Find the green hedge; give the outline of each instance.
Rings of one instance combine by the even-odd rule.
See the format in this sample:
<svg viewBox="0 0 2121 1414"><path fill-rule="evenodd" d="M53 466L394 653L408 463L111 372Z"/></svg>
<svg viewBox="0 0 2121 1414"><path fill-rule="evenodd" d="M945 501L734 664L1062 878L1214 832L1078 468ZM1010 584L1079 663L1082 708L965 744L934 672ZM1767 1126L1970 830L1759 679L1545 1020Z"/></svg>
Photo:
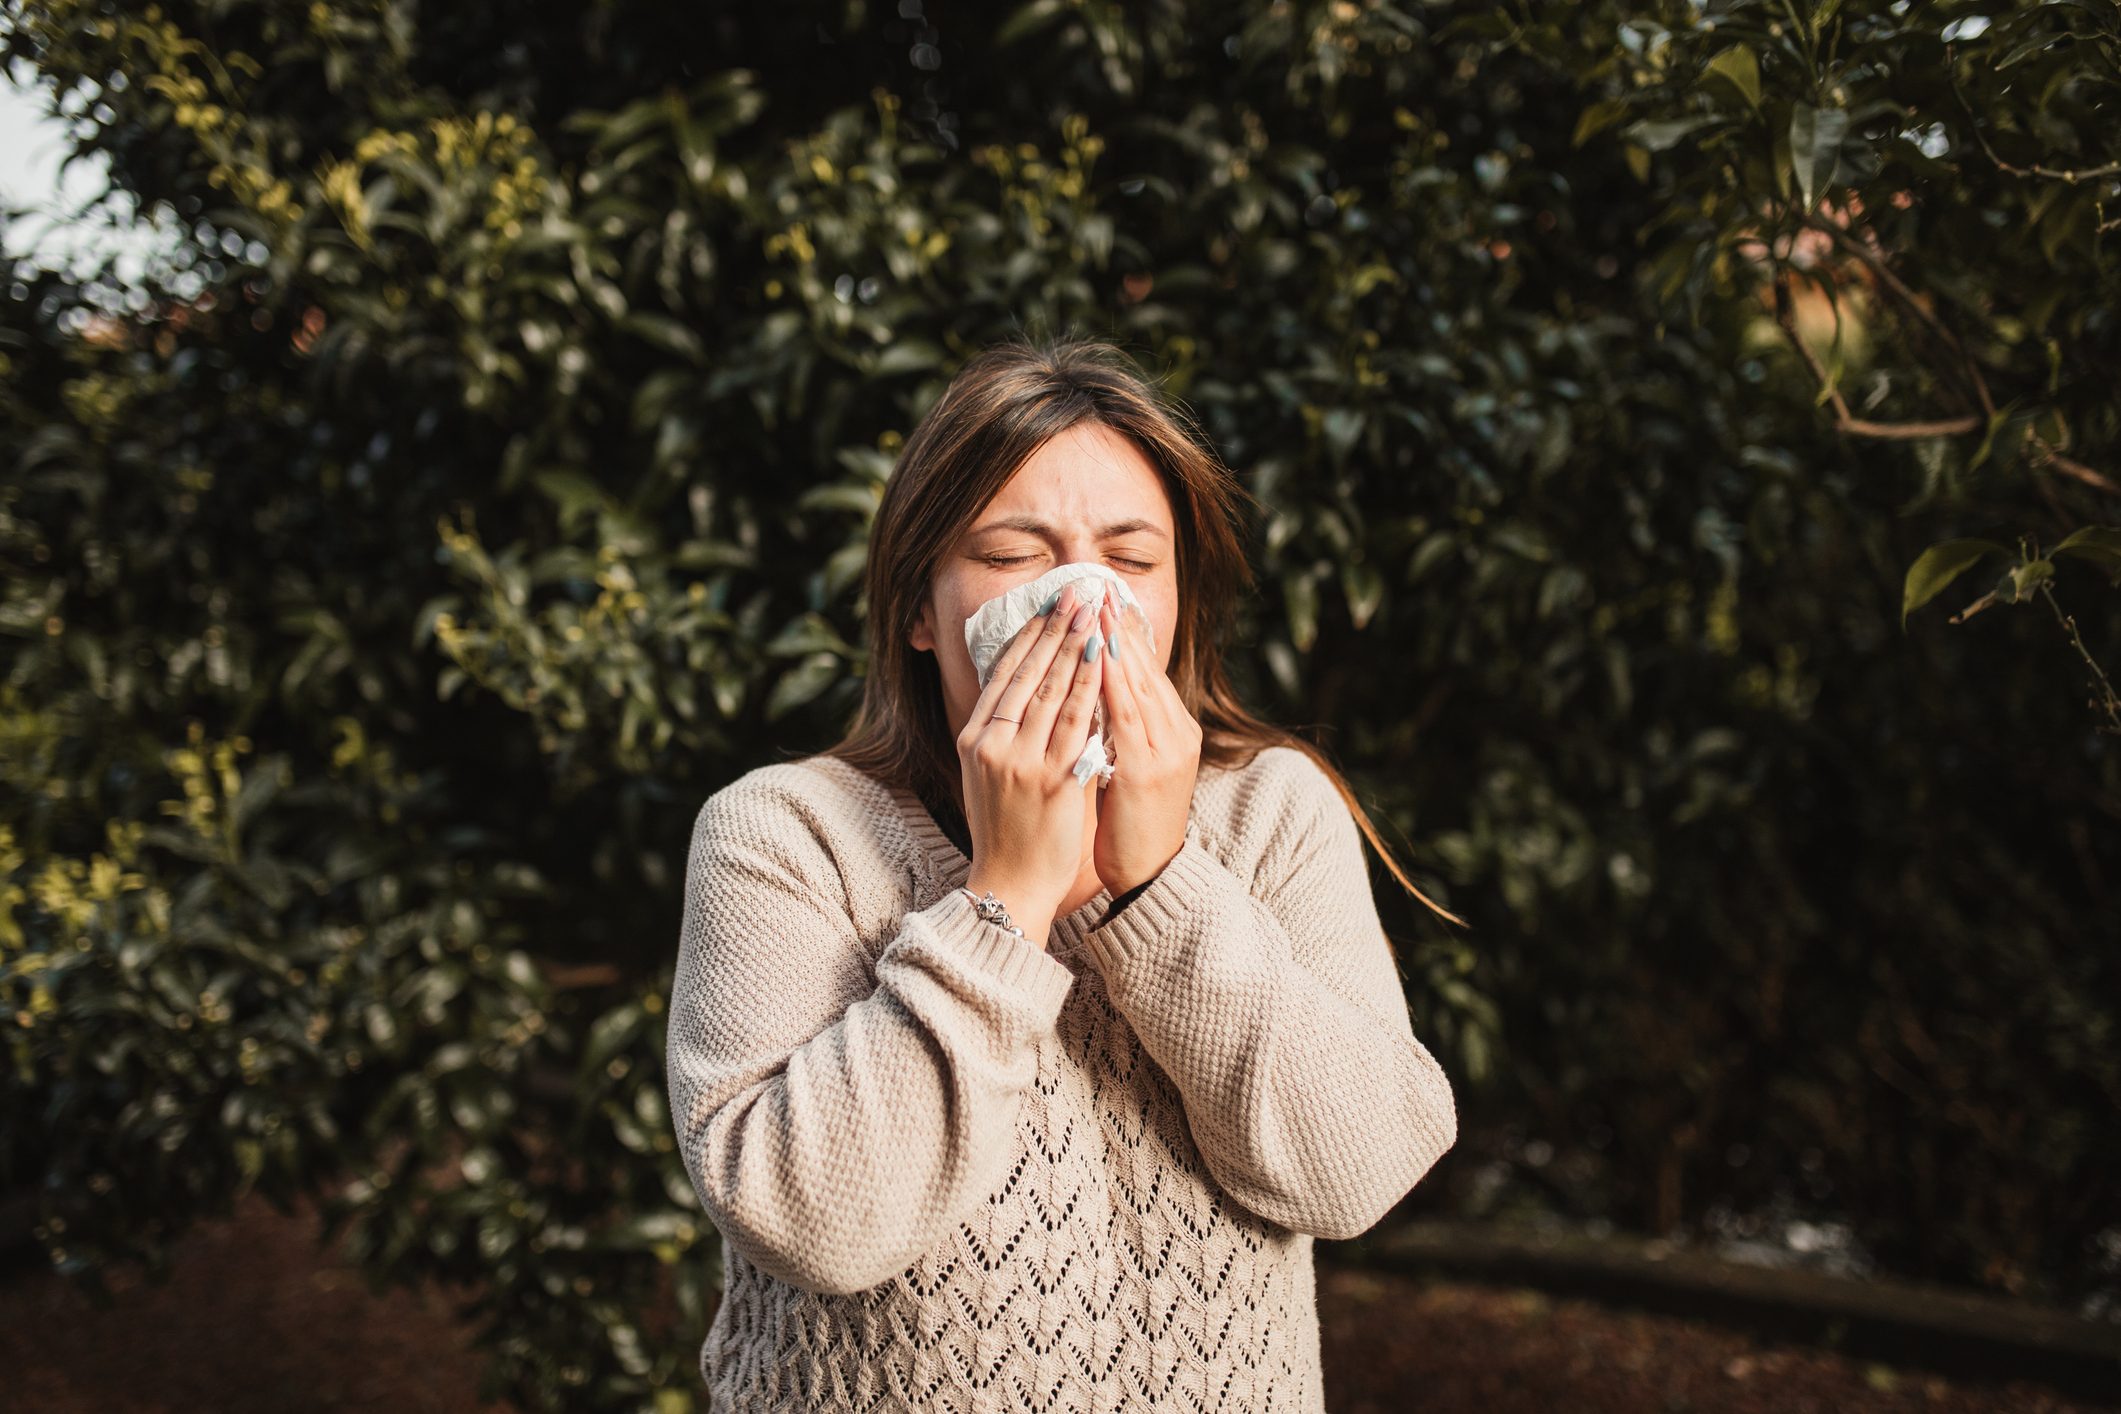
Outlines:
<svg viewBox="0 0 2121 1414"><path fill-rule="evenodd" d="M90 1282L244 1191L323 1194L378 1279L476 1282L495 1391L528 1408L691 1408L717 1253L674 1150L659 1058L689 819L704 795L753 763L832 741L860 686L865 530L898 445L967 354L1018 328L1119 340L1192 408L1271 515L1256 531L1262 593L1230 630L1243 687L1263 712L1317 734L1402 834L1425 889L1476 925L1451 934L1377 872L1422 1029L1459 1082L1466 1138L1413 1201L1495 1216L1535 1208L1645 1230L1724 1235L1790 1216L1843 1224L1880 1269L2061 1299L2113 1292L2121 1083L2113 883L2121 874L2113 698L2118 477L2112 12L2096 5L1031 5L934 24L887 8L420 7L384 0L1 4L8 50L79 114L79 141L174 239L145 277L18 267L0 311L4 675L0 675L0 1190L33 1197L53 1261ZM1924 607L1980 550L2019 612L1946 622L1973 588Z"/></svg>

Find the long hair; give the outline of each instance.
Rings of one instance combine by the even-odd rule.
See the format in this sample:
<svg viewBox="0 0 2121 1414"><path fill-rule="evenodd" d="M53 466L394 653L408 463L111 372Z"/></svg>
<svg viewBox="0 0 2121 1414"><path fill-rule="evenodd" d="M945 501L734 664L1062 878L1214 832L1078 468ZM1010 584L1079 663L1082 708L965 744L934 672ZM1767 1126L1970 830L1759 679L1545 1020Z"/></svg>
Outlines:
<svg viewBox="0 0 2121 1414"><path fill-rule="evenodd" d="M1080 423L1092 420L1131 440L1162 478L1175 512L1178 607L1170 675L1180 698L1202 727L1202 764L1218 768L1242 766L1269 745L1291 746L1312 758L1334 784L1362 832L1401 885L1435 913L1463 926L1464 920L1425 897L1394 860L1342 773L1316 746L1249 713L1227 682L1217 628L1232 621L1236 597L1254 583L1243 540L1246 518L1263 509L1212 451L1188 411L1163 399L1128 356L1111 343L1074 337L1046 341L1019 333L981 351L965 364L904 444L874 517L865 574L869 663L862 700L842 740L822 752L930 801L954 801L959 767L935 658L908 643L936 566L984 507L1043 443Z"/></svg>

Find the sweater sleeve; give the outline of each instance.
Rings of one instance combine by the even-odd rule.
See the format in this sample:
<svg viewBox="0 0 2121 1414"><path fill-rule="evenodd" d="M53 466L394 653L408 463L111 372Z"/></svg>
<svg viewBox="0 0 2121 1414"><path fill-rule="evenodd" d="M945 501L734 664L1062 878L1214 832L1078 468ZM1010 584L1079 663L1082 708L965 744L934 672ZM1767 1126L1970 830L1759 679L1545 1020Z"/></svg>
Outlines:
<svg viewBox="0 0 2121 1414"><path fill-rule="evenodd" d="M1016 1108L1036 1073L1038 1041L1050 1036L1075 974L1046 952L980 917L960 890L907 914L873 963L854 926L835 859L792 802L738 783L709 798L694 823L667 1035L667 1078L677 1142L700 1204L727 1241L760 1270L790 1285L827 1295L862 1292L900 1272L938 1241L962 1212L1000 1181L1012 1153Z"/></svg>
<svg viewBox="0 0 2121 1414"><path fill-rule="evenodd" d="M1110 901L1105 917L1101 920L1101 924L1109 922L1143 893L1152 881L1145 881L1132 887Z"/></svg>
<svg viewBox="0 0 2121 1414"><path fill-rule="evenodd" d="M1457 1141L1456 1103L1447 1076L1415 1034L1400 976L1377 914L1358 828L1331 781L1306 757L1285 776L1287 803L1253 882L1232 871L1190 829L1180 850L1123 913L1110 915L1085 937L1085 950L1105 978L1108 994L1181 1094L1190 1131L1212 1175L1235 1200L1274 1223L1330 1240L1354 1237L1374 1226Z"/></svg>

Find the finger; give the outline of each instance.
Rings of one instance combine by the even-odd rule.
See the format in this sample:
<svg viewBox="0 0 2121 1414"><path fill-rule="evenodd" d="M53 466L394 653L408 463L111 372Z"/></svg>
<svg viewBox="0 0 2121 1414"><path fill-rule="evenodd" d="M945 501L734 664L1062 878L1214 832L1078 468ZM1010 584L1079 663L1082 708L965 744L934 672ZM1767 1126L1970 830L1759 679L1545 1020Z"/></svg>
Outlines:
<svg viewBox="0 0 2121 1414"><path fill-rule="evenodd" d="M1183 738L1185 726L1193 720L1173 673L1158 662L1152 648L1152 633L1144 612L1136 607L1129 616L1130 644L1141 644L1140 650L1135 656L1143 671L1137 682L1137 697L1152 745L1171 745Z"/></svg>
<svg viewBox="0 0 2121 1414"><path fill-rule="evenodd" d="M1029 617L996 657L987 680L968 717L968 727L981 727L992 720L1018 669L1038 642L1049 620L1050 615L1040 614ZM1012 711L1000 715L1009 716L1021 715Z"/></svg>
<svg viewBox="0 0 2121 1414"><path fill-rule="evenodd" d="M1043 684L1061 640L1066 636L1074 591L1071 585L1064 588L1052 611L1036 618L1038 630L1031 635L1027 649L1006 682L995 716L1016 719L1021 726L1028 727L1035 696ZM1043 747L1045 737L1037 739Z"/></svg>
<svg viewBox="0 0 2121 1414"><path fill-rule="evenodd" d="M1174 739L1177 716L1185 711L1175 684L1164 670L1152 660L1142 612L1138 609L1123 609L1124 647L1135 674L1129 680L1142 734L1152 752Z"/></svg>
<svg viewBox="0 0 2121 1414"><path fill-rule="evenodd" d="M1096 615L1091 605L1068 602L1074 597L1074 585L1069 585L1031 661L1044 667L1030 691L1025 709L1020 714L1025 732L1050 755L1054 754L1053 742L1060 708L1075 680L1075 670L1080 664L1083 644L1087 641Z"/></svg>
<svg viewBox="0 0 2121 1414"><path fill-rule="evenodd" d="M1098 614L1092 612L1083 627L1072 632L1054 666L1056 676L1066 662L1075 664L1070 686L1058 710L1048 750L1048 758L1063 771L1072 771L1087 744L1103 679L1105 663L1103 628Z"/></svg>
<svg viewBox="0 0 2121 1414"><path fill-rule="evenodd" d="M1126 634L1124 621L1116 606L1108 603L1103 614L1108 641L1123 641L1119 653L1106 653L1110 661L1103 683L1107 732L1116 746L1115 758L1123 758L1129 745L1139 747L1146 753L1147 742L1133 684L1133 677L1141 661L1137 638Z"/></svg>

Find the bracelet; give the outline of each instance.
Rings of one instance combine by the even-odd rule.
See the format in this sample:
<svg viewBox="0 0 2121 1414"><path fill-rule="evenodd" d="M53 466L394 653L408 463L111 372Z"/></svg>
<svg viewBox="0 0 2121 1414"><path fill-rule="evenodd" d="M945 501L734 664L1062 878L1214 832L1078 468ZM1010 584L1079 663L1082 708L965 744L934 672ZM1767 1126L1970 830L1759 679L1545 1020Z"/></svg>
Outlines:
<svg viewBox="0 0 2121 1414"><path fill-rule="evenodd" d="M988 922L993 923L1014 934L1018 939L1027 941L1021 928L1014 924L1001 901L989 890L983 897L966 886L959 886L959 891L972 900L979 917Z"/></svg>

